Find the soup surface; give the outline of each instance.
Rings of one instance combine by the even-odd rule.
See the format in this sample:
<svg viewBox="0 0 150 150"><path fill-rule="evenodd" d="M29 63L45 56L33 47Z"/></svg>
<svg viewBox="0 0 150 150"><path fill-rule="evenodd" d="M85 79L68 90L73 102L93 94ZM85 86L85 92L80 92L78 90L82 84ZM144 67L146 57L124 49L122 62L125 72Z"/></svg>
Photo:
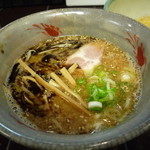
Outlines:
<svg viewBox="0 0 150 150"><path fill-rule="evenodd" d="M27 50L17 61L13 67L7 82L13 98L17 102L24 112L24 116L34 124L40 130L52 133L69 134L79 134L92 133L115 126L125 119L128 114L133 110L135 105L139 98L140 94L140 82L141 82L139 70L129 55L116 46L104 40L98 39L94 37L82 36L65 36L47 40Z"/></svg>

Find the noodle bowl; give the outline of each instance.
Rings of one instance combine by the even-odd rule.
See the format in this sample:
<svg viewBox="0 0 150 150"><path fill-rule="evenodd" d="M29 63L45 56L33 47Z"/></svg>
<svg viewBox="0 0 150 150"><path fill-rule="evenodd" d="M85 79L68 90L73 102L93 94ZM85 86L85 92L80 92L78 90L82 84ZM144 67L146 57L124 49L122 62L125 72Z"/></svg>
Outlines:
<svg viewBox="0 0 150 150"><path fill-rule="evenodd" d="M137 136L149 128L149 106L150 102L149 81L150 72L149 70L150 64L149 60L150 56L149 50L150 44L148 40L150 37L150 30L135 21L123 16L97 9L90 9L73 8L69 9L63 9L46 11L34 14L20 19L1 29L0 34L0 61L1 65L0 72L0 95L1 99L0 108L0 132L14 141L21 144L37 149L55 149L59 150L88 149L102 149L114 146L120 144ZM118 86L122 87L122 92L129 92L127 87L128 85L118 84L119 79L121 83L132 81L136 86L134 94L131 91L132 98L126 97L124 93L120 96L126 101L114 101L119 95ZM110 50L105 47L116 47L118 53L116 61L107 62L108 57L102 57ZM92 59L93 55L87 55L88 58L82 57L79 64L71 61L81 53L85 56L88 51L89 54L89 46L96 52L96 60ZM64 43L60 43L60 39L64 39L66 37L86 37L91 39L82 45L83 41L69 41ZM127 60L128 64L121 70L113 71L109 65L123 65L122 60ZM72 47L63 58L65 50L58 55L51 52L58 48L68 49L68 44ZM19 100L18 94L12 92L17 80L20 85L15 91L24 92L20 96L25 98ZM75 115L73 130L69 130L70 119L70 115ZM63 111L64 115L62 120L59 116L61 108L67 108L68 110ZM58 44L54 43L53 47L47 47L50 43L59 40ZM48 66L49 57L53 63L58 65ZM92 62L85 67L81 62L87 61ZM54 104L52 100L55 96L58 97ZM86 124L83 118L87 118L88 124ZM107 78L99 79L99 75L102 77L107 76ZM121 105L126 110L127 114L122 109ZM54 106L50 112L50 106ZM91 121L89 116L94 117ZM110 52L112 58L114 53ZM47 119L48 114L52 116ZM47 97L50 98L47 104ZM107 65L102 65L105 61ZM81 89L85 89L83 94ZM90 64L94 65L93 69ZM41 122L37 120L41 118Z"/></svg>

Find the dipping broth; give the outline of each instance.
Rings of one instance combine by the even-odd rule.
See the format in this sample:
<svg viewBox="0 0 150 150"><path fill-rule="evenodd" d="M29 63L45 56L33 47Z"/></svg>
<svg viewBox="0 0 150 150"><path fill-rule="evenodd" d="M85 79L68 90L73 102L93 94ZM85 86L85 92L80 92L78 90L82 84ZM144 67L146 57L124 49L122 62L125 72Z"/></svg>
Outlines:
<svg viewBox="0 0 150 150"><path fill-rule="evenodd" d="M8 79L7 84L11 92L12 97L22 109L26 118L30 121L40 130L52 133L67 134L81 134L92 133L116 126L126 118L133 110L139 98L141 85L140 71L130 56L118 47L107 41L87 36L65 36L63 37L53 38L39 44L29 49L18 59L13 67Z"/></svg>

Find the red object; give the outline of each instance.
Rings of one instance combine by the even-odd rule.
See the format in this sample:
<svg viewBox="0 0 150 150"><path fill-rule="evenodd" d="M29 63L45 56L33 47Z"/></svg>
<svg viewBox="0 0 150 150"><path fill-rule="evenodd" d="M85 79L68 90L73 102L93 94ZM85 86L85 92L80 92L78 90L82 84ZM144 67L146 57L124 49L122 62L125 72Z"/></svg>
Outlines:
<svg viewBox="0 0 150 150"><path fill-rule="evenodd" d="M131 36L131 34L127 32L128 36L130 37L125 39L130 43L133 48L134 52L138 62L139 66L141 66L145 65L146 61L146 57L144 55L144 48L143 44L140 40L140 38L136 35Z"/></svg>
<svg viewBox="0 0 150 150"><path fill-rule="evenodd" d="M40 25L36 24L31 25L36 28L30 28L32 29L36 29L37 28L41 30L42 30L44 31L40 32L46 35L53 36L58 36L62 33L61 30L57 27L53 25L43 24L45 23L42 23L38 24Z"/></svg>

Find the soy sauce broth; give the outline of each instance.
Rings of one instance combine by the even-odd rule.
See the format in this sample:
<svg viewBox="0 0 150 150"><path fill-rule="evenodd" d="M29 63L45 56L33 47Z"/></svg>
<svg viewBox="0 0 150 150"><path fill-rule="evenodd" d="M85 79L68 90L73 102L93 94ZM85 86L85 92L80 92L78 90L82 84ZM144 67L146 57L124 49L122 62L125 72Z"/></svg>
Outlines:
<svg viewBox="0 0 150 150"><path fill-rule="evenodd" d="M97 100L102 104L102 108L99 110L88 109L91 115L87 117L83 112L78 111L53 92L48 90L38 83L30 73L20 66L18 62L14 65L8 79L8 86L12 95L12 101L16 101L23 111L25 117L37 127L40 130L52 133L67 134L79 134L92 133L116 126L121 122L132 112L140 96L141 81L140 72L138 68L130 56L118 47L107 41L87 36L67 36L63 37L60 37L48 40L28 49L20 58L41 77L47 82L49 82L51 78L50 73L54 72L62 80L66 83L71 90L80 95L84 102L88 105L89 102ZM64 67L67 69L71 66L65 63L68 57L74 54L83 46L92 42L96 42L105 43L103 54L101 59L101 63L96 66L91 74L87 76L80 66L71 74L76 82L76 86L70 85L67 79L64 78L60 72L60 69ZM74 98L65 91L60 87L59 87L63 92L72 98ZM84 81L82 85L80 81ZM96 90L101 92L96 92Z"/></svg>

